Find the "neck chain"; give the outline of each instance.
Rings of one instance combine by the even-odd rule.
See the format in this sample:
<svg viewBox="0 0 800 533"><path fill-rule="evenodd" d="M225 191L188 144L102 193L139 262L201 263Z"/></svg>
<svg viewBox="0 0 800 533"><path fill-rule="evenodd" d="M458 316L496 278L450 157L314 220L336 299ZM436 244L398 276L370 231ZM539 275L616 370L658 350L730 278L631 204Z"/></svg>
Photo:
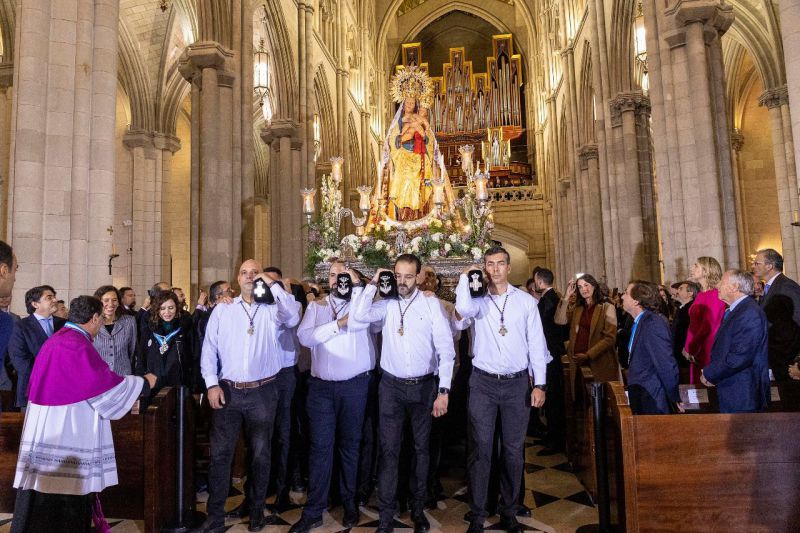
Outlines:
<svg viewBox="0 0 800 533"><path fill-rule="evenodd" d="M260 304L256 304L255 310L252 316L250 314L242 301L239 302L245 312L249 320L249 327L247 331L248 335L253 335L255 331L254 325L254 321L259 309L260 309Z"/></svg>
<svg viewBox="0 0 800 533"><path fill-rule="evenodd" d="M404 336L404 317L409 308L414 301L418 295L420 291L417 289L414 295L403 310L400 303L400 299L397 300L398 306L400 313L400 326L398 332L400 336Z"/></svg>
<svg viewBox="0 0 800 533"><path fill-rule="evenodd" d="M505 297L502 308L498 306L494 298L492 298L490 294L490 300L493 304L500 314L500 325L499 332L501 336L505 336L508 331L504 324L504 314L505 308L510 294L507 290Z"/></svg>
<svg viewBox="0 0 800 533"><path fill-rule="evenodd" d="M329 304L335 320L339 320L339 314L347 304L349 302L345 301L337 308L334 304L333 298L330 294L328 297Z"/></svg>

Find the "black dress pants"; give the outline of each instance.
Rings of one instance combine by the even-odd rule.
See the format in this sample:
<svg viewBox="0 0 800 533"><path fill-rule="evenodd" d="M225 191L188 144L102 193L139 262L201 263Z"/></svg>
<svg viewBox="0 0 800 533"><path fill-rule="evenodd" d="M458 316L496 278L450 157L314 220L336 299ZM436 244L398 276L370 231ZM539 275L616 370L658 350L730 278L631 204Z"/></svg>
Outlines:
<svg viewBox="0 0 800 533"><path fill-rule="evenodd" d="M400 451L404 424L407 418L412 427L414 453L415 457L412 496L414 501L411 508L423 508L426 497L426 490L429 461L429 442L432 418L432 409L436 391L436 381L432 375L414 384L407 384L384 371L379 387L379 447L378 499L381 522L391 522L397 510L397 501L396 497Z"/></svg>
<svg viewBox="0 0 800 533"><path fill-rule="evenodd" d="M296 366L282 368L277 375L275 383L278 396L275 418L274 443L276 448L274 456L274 465L275 489L278 496L288 494L289 486L289 458L291 442L293 411L293 402L296 386Z"/></svg>
<svg viewBox="0 0 800 533"><path fill-rule="evenodd" d="M469 436L470 442L468 464L471 498L471 509L475 516L483 520L487 518L487 496L495 437L496 420L499 414L502 437L500 483L501 505L499 512L502 518L509 519L516 516L519 504L524 464L524 443L530 409L530 388L527 373L513 379L499 379L474 372L470 378L469 413Z"/></svg>
<svg viewBox="0 0 800 533"><path fill-rule="evenodd" d="M89 533L92 529L91 504L97 494L77 495L49 494L31 490L18 490L10 533L47 533L57 531L66 531L78 533Z"/></svg>
<svg viewBox="0 0 800 533"><path fill-rule="evenodd" d="M225 395L225 405L220 409L213 410L211 431L210 435L211 459L209 467L209 496L207 504L208 518L215 520L224 521L224 504L229 492L231 465L240 431L243 423L248 444L248 482L246 486L246 499L249 504L250 518L262 516L269 478L271 455L271 442L275 421L278 396L276 380L253 389L235 389L223 380L220 385Z"/></svg>
<svg viewBox="0 0 800 533"><path fill-rule="evenodd" d="M554 360L547 364L546 371L546 380L548 387L544 409L547 420L547 431L546 442L547 446L559 450L563 450L565 446L565 428L566 427L563 379L563 365L559 356L554 356Z"/></svg>

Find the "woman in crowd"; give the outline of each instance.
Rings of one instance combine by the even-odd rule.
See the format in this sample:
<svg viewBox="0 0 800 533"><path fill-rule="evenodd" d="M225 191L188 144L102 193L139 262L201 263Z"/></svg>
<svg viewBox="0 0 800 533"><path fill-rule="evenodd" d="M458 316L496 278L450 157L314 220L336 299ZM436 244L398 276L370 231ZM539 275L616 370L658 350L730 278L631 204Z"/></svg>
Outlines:
<svg viewBox="0 0 800 533"><path fill-rule="evenodd" d="M709 364L711 351L717 331L721 324L726 305L719 297L717 286L722 277L722 270L718 261L712 257L703 256L698 258L690 270L690 280L699 284L701 288L689 310L689 326L683 354L690 363L690 384L699 384L701 370Z"/></svg>
<svg viewBox="0 0 800 533"><path fill-rule="evenodd" d="M619 369L615 352L617 329L617 316L615 307L608 301L597 280L589 274L584 274L576 280L569 283L565 294L556 311L554 323L562 325L570 323L568 354L572 362L577 365L589 365L595 380L599 382L618 380L619 376ZM569 304L574 297L574 305Z"/></svg>
<svg viewBox="0 0 800 533"><path fill-rule="evenodd" d="M675 302L671 296L669 289L664 285L658 285L658 292L660 297L659 306L659 312L671 323L673 319L675 310L676 310Z"/></svg>
<svg viewBox="0 0 800 533"><path fill-rule="evenodd" d="M142 329L139 344L137 363L137 375L154 374L157 379L151 398L163 387L185 385L194 391L198 365L193 350L193 333L190 320L181 309L179 300L175 293L163 291L155 297L150 307L148 319Z"/></svg>
<svg viewBox="0 0 800 533"><path fill-rule="evenodd" d="M124 376L133 374L133 362L136 350L137 335L135 319L123 312L118 291L114 286L106 285L95 290L94 296L102 302L103 308L104 328L102 328L94 339L93 344L103 359L116 374Z"/></svg>

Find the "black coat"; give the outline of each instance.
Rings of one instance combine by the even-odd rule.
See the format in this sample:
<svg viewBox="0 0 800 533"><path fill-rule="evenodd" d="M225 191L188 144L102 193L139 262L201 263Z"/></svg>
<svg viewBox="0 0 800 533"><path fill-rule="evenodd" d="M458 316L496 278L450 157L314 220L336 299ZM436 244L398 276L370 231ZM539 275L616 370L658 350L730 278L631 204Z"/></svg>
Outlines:
<svg viewBox="0 0 800 533"><path fill-rule="evenodd" d="M537 305L548 350L555 361L559 362L562 355L566 353L565 342L568 337L568 326L555 324L555 313L560 300L554 289L551 289L542 295Z"/></svg>
<svg viewBox="0 0 800 533"><path fill-rule="evenodd" d="M136 375L144 375L150 373L154 374L157 378L156 384L153 388L152 395L156 394L162 387L184 385L195 391L199 353L195 358L195 347L194 334L191 321L178 319L181 331L168 341L168 350L162 354L160 350L160 345L154 335L149 322L143 324L137 349ZM165 331L158 331L160 335Z"/></svg>
<svg viewBox="0 0 800 533"><path fill-rule="evenodd" d="M769 364L777 381L785 381L790 379L788 375L788 367L800 351L800 284L780 273L772 283L767 293L759 303L767 318L769 325L769 335L768 342Z"/></svg>
<svg viewBox="0 0 800 533"><path fill-rule="evenodd" d="M628 390L631 408L634 414L669 414L672 410L671 405L680 401L678 383L679 379L677 365L673 358L672 337L667 319L659 313L647 311L640 319L637 325L629 357Z"/></svg>
<svg viewBox="0 0 800 533"><path fill-rule="evenodd" d="M689 310L694 301L694 299L685 305L676 309L674 316L672 325L673 345L673 354L679 367L685 368L689 368L689 361L683 356L682 352L685 345L689 326Z"/></svg>
<svg viewBox="0 0 800 533"><path fill-rule="evenodd" d="M8 355L17 373L18 378L17 387L17 407L23 407L27 405L27 394L28 384L36 356L44 343L48 338L37 318L33 314L16 322L8 344ZM65 319L53 316L53 327L55 333L66 323Z"/></svg>

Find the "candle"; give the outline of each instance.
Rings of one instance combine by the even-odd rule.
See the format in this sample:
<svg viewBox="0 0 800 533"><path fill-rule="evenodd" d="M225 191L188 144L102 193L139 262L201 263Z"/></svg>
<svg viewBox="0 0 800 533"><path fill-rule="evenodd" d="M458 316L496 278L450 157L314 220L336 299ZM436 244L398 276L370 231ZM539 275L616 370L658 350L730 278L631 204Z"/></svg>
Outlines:
<svg viewBox="0 0 800 533"><path fill-rule="evenodd" d="M472 163L472 159L474 151L474 145L465 145L460 147L459 147L458 151L461 156L461 166L464 173L468 176L472 175L473 170Z"/></svg>
<svg viewBox="0 0 800 533"><path fill-rule="evenodd" d="M362 185L356 188L359 194L359 209L364 212L368 212L370 209L370 196L372 191L372 187L367 185Z"/></svg>
<svg viewBox="0 0 800 533"><path fill-rule="evenodd" d="M331 167L331 177L337 184L341 181L342 177L342 172L343 158L340 156L330 158Z"/></svg>
<svg viewBox="0 0 800 533"><path fill-rule="evenodd" d="M309 217L313 215L315 211L315 206L314 201L316 189L312 188L304 188L300 191L302 198L302 208L303 214Z"/></svg>
<svg viewBox="0 0 800 533"><path fill-rule="evenodd" d="M480 173L475 175L474 181L476 192L476 197L480 202L484 202L488 200L487 173Z"/></svg>
<svg viewBox="0 0 800 533"><path fill-rule="evenodd" d="M439 177L433 180L432 179L433 189L433 197L435 205L440 206L444 203L444 182L443 178Z"/></svg>

